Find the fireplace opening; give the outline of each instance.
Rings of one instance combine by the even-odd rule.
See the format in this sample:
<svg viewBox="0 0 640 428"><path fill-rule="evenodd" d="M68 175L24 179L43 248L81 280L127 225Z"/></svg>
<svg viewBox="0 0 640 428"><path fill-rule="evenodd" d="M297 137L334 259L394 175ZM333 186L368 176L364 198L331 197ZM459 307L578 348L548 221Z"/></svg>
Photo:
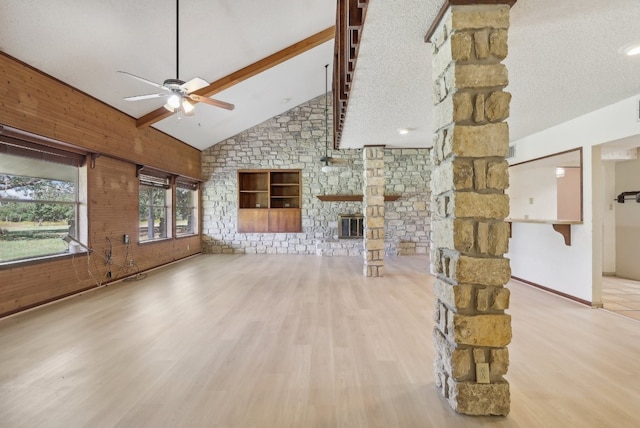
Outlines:
<svg viewBox="0 0 640 428"><path fill-rule="evenodd" d="M364 235L364 217L360 214L340 214L338 217L338 235L339 239L362 239Z"/></svg>

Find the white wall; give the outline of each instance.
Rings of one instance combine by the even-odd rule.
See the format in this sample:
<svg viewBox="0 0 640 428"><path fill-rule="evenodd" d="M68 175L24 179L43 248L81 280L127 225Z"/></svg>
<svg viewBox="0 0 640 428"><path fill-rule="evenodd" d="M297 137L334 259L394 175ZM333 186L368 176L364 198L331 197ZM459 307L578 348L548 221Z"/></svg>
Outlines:
<svg viewBox="0 0 640 428"><path fill-rule="evenodd" d="M555 171L555 167L550 166L535 168L528 168L520 174L512 174L510 178L510 185L507 192L510 198L510 217L514 219L555 219L557 211L557 191ZM520 168L520 166L514 168Z"/></svg>
<svg viewBox="0 0 640 428"><path fill-rule="evenodd" d="M540 224L514 224L513 234L508 255L511 259L512 275L599 305L601 301L602 245L603 207L601 202L604 197L602 163L598 145L640 134L640 122L636 121L638 95L514 142L517 154L509 162L518 163L576 148L583 147L583 190L584 224L572 226L572 246L566 247L560 235L552 230L550 225Z"/></svg>

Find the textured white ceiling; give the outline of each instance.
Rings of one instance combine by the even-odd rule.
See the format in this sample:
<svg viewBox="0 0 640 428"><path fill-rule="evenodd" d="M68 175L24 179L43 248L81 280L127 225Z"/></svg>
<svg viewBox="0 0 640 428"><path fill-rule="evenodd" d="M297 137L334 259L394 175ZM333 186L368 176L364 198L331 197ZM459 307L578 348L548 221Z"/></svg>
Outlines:
<svg viewBox="0 0 640 428"><path fill-rule="evenodd" d="M512 7L509 40L509 56L505 62L509 71L510 84L507 89L513 96L509 121L511 139L515 140L640 93L640 56L632 58L619 54L618 49L626 44L640 41L640 0L520 0ZM394 147L410 147L431 145L432 96L431 91L431 49L422 39L444 1L397 0L371 1L368 9L342 141L341 147L360 147L367 144L383 144ZM403 136L397 133L397 128L413 128L412 132Z"/></svg>
<svg viewBox="0 0 640 428"><path fill-rule="evenodd" d="M511 138L515 140L640 93L640 57L630 58L617 52L622 45L640 40L640 0L518 0L511 12L510 53L506 61L511 82L507 90L513 94L510 124ZM162 101L125 102L122 97L154 92L152 88L116 72L121 69L157 82L175 77L175 0L58 0L54 1L0 0L0 50L136 118L161 106ZM423 41L424 35L444 0L370 0L341 148L357 148L374 143L395 147L425 147L431 145L431 88L430 46ZM180 77L185 81L197 76L211 82L335 24L335 0L181 0ZM201 150L324 93L324 65L333 60L333 42L329 42L213 97L236 104L234 112L198 104L196 116L177 120L174 116L157 123L155 127ZM413 129L407 136L398 135L397 128Z"/></svg>

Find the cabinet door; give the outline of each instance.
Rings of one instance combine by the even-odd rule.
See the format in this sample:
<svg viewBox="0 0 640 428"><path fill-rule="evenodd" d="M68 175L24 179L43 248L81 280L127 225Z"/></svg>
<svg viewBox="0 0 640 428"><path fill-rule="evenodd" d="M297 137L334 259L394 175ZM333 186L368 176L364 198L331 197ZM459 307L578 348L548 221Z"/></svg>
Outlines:
<svg viewBox="0 0 640 428"><path fill-rule="evenodd" d="M269 231L275 233L298 233L302 231L301 224L301 210L297 209L288 209L269 209Z"/></svg>
<svg viewBox="0 0 640 428"><path fill-rule="evenodd" d="M238 223L237 228L239 233L263 233L269 231L269 210L265 209L238 209Z"/></svg>

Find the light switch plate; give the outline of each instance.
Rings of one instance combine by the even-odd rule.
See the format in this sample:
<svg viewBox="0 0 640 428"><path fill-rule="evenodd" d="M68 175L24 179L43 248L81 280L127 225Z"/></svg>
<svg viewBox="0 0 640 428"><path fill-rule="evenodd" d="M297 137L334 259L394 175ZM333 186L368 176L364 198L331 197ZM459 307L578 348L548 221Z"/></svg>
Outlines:
<svg viewBox="0 0 640 428"><path fill-rule="evenodd" d="M479 384L489 384L490 382L489 364L487 363L477 363L476 366L476 382Z"/></svg>

